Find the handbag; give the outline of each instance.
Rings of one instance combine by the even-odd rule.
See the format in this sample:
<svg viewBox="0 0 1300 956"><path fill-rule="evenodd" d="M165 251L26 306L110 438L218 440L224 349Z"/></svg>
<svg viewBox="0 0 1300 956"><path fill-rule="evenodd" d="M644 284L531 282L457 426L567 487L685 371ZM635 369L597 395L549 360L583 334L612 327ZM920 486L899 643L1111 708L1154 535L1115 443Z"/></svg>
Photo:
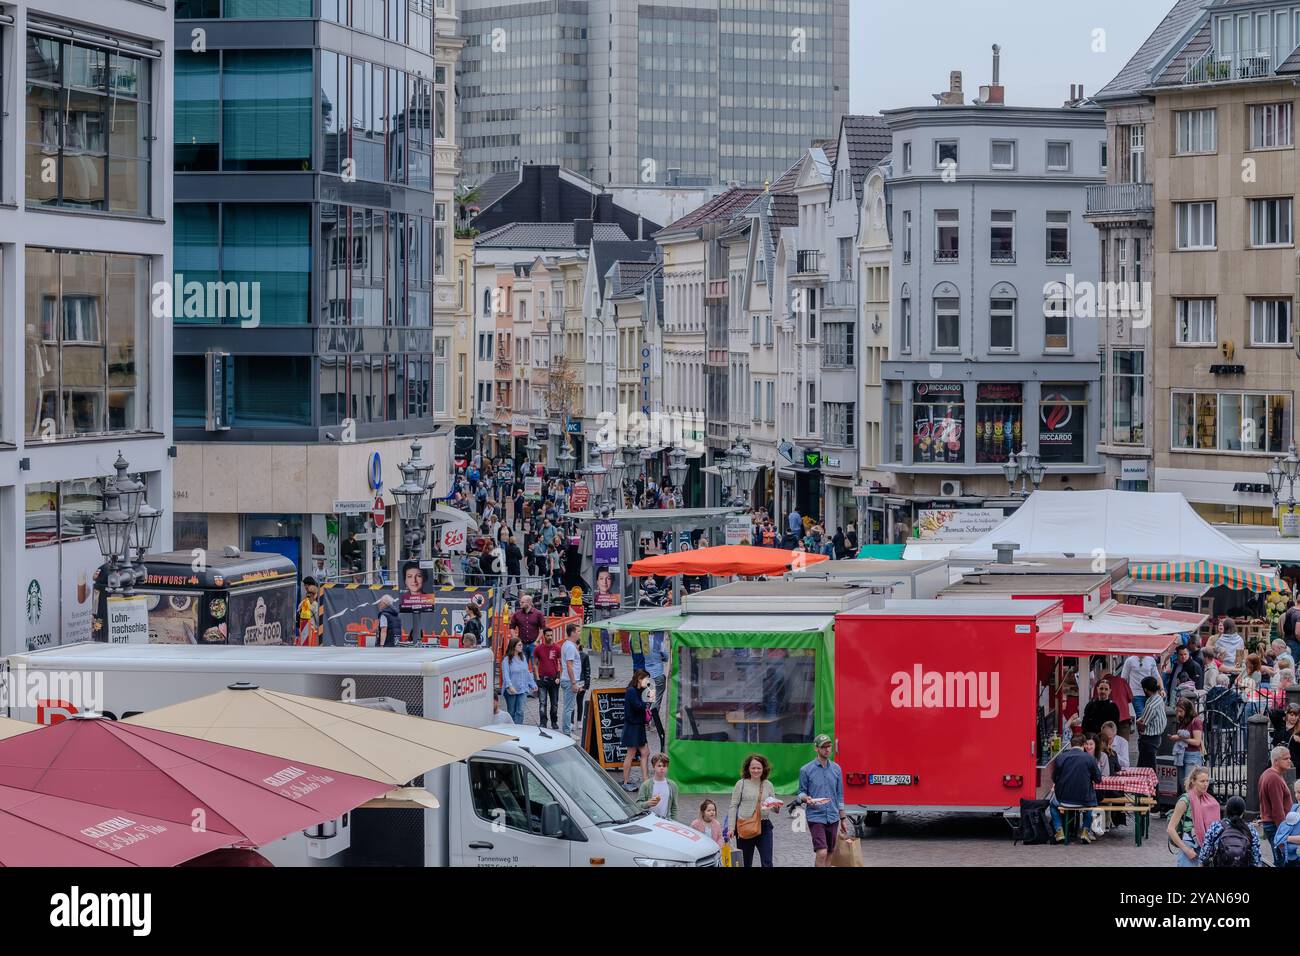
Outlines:
<svg viewBox="0 0 1300 956"><path fill-rule="evenodd" d="M762 829L762 786L760 782L755 810L752 816L745 818L738 818L736 832L738 837L746 839L753 839L761 835Z"/></svg>

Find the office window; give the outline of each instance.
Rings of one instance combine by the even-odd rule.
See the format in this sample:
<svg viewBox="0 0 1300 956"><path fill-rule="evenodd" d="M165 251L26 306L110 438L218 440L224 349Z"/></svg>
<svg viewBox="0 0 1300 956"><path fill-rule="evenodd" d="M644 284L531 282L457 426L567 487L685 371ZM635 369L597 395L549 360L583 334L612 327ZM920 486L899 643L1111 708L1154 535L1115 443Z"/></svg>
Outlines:
<svg viewBox="0 0 1300 956"><path fill-rule="evenodd" d="M1069 171L1071 167L1071 144L1067 142L1048 142L1046 148L1046 166L1048 171Z"/></svg>
<svg viewBox="0 0 1300 956"><path fill-rule="evenodd" d="M1015 247L1015 211L995 211L991 211L990 230L990 260L995 263L1014 263L1016 258Z"/></svg>
<svg viewBox="0 0 1300 956"><path fill-rule="evenodd" d="M994 140L991 144L991 150L990 165L993 170L1011 170L1015 168L1015 149L1016 145L1014 141L1001 140Z"/></svg>
<svg viewBox="0 0 1300 956"><path fill-rule="evenodd" d="M935 210L935 252L934 256L936 262L956 262L959 256L959 211L955 209Z"/></svg>
<svg viewBox="0 0 1300 956"><path fill-rule="evenodd" d="M1112 444L1133 445L1144 445L1144 407L1144 352L1140 349L1115 349L1112 353L1112 405L1111 440Z"/></svg>
<svg viewBox="0 0 1300 956"><path fill-rule="evenodd" d="M910 297L903 297L900 301L900 351L905 354L912 352L912 305Z"/></svg>
<svg viewBox="0 0 1300 956"><path fill-rule="evenodd" d="M222 205L222 234L221 257L223 282L256 284L260 325L304 325L308 323L310 272L310 232L311 208L305 204L246 204L228 203Z"/></svg>
<svg viewBox="0 0 1300 956"><path fill-rule="evenodd" d="M26 171L25 194L27 204L146 215L150 210L149 190L153 134L150 99L151 71L150 61L100 47L31 34L28 40L26 67Z"/></svg>
<svg viewBox="0 0 1300 956"><path fill-rule="evenodd" d="M960 303L958 298L935 298L934 303L934 351L960 351Z"/></svg>
<svg viewBox="0 0 1300 956"><path fill-rule="evenodd" d="M1051 264L1068 264L1070 260L1070 213L1066 211L1049 211L1046 215L1046 234L1047 262Z"/></svg>
<svg viewBox="0 0 1300 956"><path fill-rule="evenodd" d="M1273 104L1253 105L1249 107L1250 123L1250 149L1262 149L1288 147L1293 144L1292 120L1292 102Z"/></svg>
<svg viewBox="0 0 1300 956"><path fill-rule="evenodd" d="M1215 231L1216 207L1214 202L1175 203L1176 248L1183 250L1212 249L1216 246Z"/></svg>
<svg viewBox="0 0 1300 956"><path fill-rule="evenodd" d="M1044 306L1045 331L1044 352L1068 352L1071 348L1071 303L1065 295L1052 294L1045 297Z"/></svg>
<svg viewBox="0 0 1300 956"><path fill-rule="evenodd" d="M1175 306L1177 326L1176 339L1178 345L1217 345L1216 326L1216 300L1212 298L1175 299Z"/></svg>
<svg viewBox="0 0 1300 956"><path fill-rule="evenodd" d="M958 142L953 140L935 142L935 169L944 169L947 164L955 166L958 162Z"/></svg>
<svg viewBox="0 0 1300 956"><path fill-rule="evenodd" d="M276 51L226 51L223 55L222 90L223 169L229 171L305 170L311 168L312 59L310 51Z"/></svg>
<svg viewBox="0 0 1300 956"><path fill-rule="evenodd" d="M1291 299L1282 298L1278 299L1250 299L1251 333L1251 346L1289 346L1291 342Z"/></svg>
<svg viewBox="0 0 1300 956"><path fill-rule="evenodd" d="M1291 396L1286 393L1231 393L1172 391L1171 396L1171 447L1178 450L1234 451L1257 453L1284 453L1291 442Z"/></svg>
<svg viewBox="0 0 1300 956"><path fill-rule="evenodd" d="M25 392L26 434L33 438L68 438L148 429L148 357L150 310L150 271L147 257L76 252L60 252L30 247L26 250L25 347L28 358Z"/></svg>
<svg viewBox="0 0 1300 956"><path fill-rule="evenodd" d="M1212 109L1176 111L1177 127L1176 154L1180 155L1216 152L1217 147L1216 136L1216 111Z"/></svg>
<svg viewBox="0 0 1300 956"><path fill-rule="evenodd" d="M1293 241L1292 214L1293 200L1289 198L1277 198L1275 199L1255 199L1250 201L1250 213L1251 245L1257 247L1290 245Z"/></svg>
<svg viewBox="0 0 1300 956"><path fill-rule="evenodd" d="M176 171L213 171L219 169L219 152L221 125L220 102L220 61L218 53L203 53L177 52L175 58L175 124L174 167Z"/></svg>
<svg viewBox="0 0 1300 956"><path fill-rule="evenodd" d="M1010 352L1016 349L1016 300L1012 298L992 298L990 304L989 350Z"/></svg>

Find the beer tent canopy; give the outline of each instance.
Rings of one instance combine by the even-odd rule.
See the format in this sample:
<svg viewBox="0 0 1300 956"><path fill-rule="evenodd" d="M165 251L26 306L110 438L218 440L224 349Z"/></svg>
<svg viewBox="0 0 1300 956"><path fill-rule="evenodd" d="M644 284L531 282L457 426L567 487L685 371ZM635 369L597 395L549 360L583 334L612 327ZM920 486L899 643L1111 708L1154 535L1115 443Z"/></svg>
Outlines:
<svg viewBox="0 0 1300 956"><path fill-rule="evenodd" d="M734 575L749 576L784 574L797 564L805 565L828 560L827 556L789 550L743 545L722 545L705 548L658 555L642 559L633 563L628 571L631 576L671 576L681 574L695 576L730 576Z"/></svg>
<svg viewBox="0 0 1300 956"><path fill-rule="evenodd" d="M1008 542L1017 545L1016 557L1073 555L1085 557L1101 552L1110 557L1127 558L1133 563L1207 561L1271 577L1261 566L1258 549L1224 535L1199 516L1180 493L1097 491L1035 491L1016 512L987 534L953 549L949 556L955 559L986 559L995 557L995 543Z"/></svg>

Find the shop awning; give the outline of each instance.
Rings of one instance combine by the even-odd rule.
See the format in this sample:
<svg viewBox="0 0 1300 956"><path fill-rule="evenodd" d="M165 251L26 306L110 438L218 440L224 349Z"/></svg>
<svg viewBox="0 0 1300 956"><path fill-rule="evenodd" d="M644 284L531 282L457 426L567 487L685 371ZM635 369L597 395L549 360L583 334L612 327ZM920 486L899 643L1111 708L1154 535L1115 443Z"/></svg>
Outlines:
<svg viewBox="0 0 1300 956"><path fill-rule="evenodd" d="M1189 582L1228 587L1237 590L1247 590L1264 593L1281 588L1280 581L1271 575L1210 561L1209 560L1148 563L1130 563L1129 574L1136 581L1147 580Z"/></svg>
<svg viewBox="0 0 1300 956"><path fill-rule="evenodd" d="M867 544L861 546L856 558L860 558L884 560L902 560L907 545L895 544Z"/></svg>
<svg viewBox="0 0 1300 956"><path fill-rule="evenodd" d="M1176 638L1170 634L1157 635L1145 634L1083 633L1071 631L1048 634L1040 634L1036 644L1038 652L1047 656L1064 657L1076 657L1095 654L1140 655L1161 655Z"/></svg>
<svg viewBox="0 0 1300 956"><path fill-rule="evenodd" d="M584 626L589 631L616 631L620 630L651 631L667 630L681 623L684 618L680 605L664 608L649 608L637 610L600 621L591 622Z"/></svg>
<svg viewBox="0 0 1300 956"><path fill-rule="evenodd" d="M1118 583L1113 587L1113 591L1118 594L1141 596L1196 598L1204 596L1210 588L1210 584L1191 582L1165 581L1135 581L1130 577Z"/></svg>
<svg viewBox="0 0 1300 956"><path fill-rule="evenodd" d="M681 574L696 576L730 576L735 575L750 576L783 574L796 565L803 566L828 560L827 556L789 550L741 545L722 545L653 556L632 563L628 574L635 577L654 575L669 576Z"/></svg>
<svg viewBox="0 0 1300 956"><path fill-rule="evenodd" d="M478 519L474 515L444 503L439 502L430 515L430 522L434 524L461 522L466 522L471 530L477 532L479 528Z"/></svg>
<svg viewBox="0 0 1300 956"><path fill-rule="evenodd" d="M1152 607L1112 603L1099 611L1072 621L1069 626L1072 633L1170 635L1195 632L1206 620L1207 615L1196 612L1188 612Z"/></svg>

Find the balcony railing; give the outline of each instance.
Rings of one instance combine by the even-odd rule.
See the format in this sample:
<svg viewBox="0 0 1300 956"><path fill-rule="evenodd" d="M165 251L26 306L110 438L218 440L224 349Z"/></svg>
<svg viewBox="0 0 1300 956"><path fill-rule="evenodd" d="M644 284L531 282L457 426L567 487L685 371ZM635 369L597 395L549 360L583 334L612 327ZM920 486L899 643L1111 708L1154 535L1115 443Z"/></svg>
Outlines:
<svg viewBox="0 0 1300 956"><path fill-rule="evenodd" d="M1086 186L1086 215L1108 215L1130 213L1153 213L1153 192L1151 183L1124 183L1120 184Z"/></svg>
<svg viewBox="0 0 1300 956"><path fill-rule="evenodd" d="M802 274L819 274L824 271L822 266L823 254L821 250L812 249L808 250L797 250L797 273Z"/></svg>
<svg viewBox="0 0 1300 956"><path fill-rule="evenodd" d="M833 308L850 308L856 306L856 284L852 279L827 282L824 287L824 305Z"/></svg>
<svg viewBox="0 0 1300 956"><path fill-rule="evenodd" d="M1283 61L1290 51L1274 50L1235 52L1221 54L1212 47L1190 65L1184 77L1184 82L1190 84L1208 83L1265 77L1271 75L1275 64Z"/></svg>

